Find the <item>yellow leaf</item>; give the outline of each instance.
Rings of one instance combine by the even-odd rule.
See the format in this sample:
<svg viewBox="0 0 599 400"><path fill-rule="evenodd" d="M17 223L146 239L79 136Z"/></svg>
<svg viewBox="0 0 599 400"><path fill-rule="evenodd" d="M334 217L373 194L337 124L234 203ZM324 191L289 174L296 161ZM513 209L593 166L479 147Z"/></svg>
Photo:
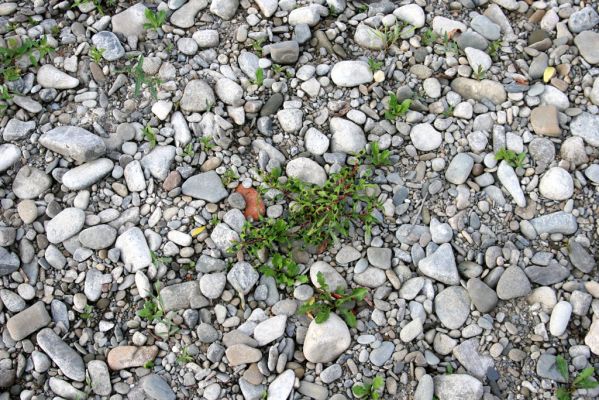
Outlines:
<svg viewBox="0 0 599 400"><path fill-rule="evenodd" d="M544 71L543 77L543 81L546 83L548 83L554 76L556 72L556 69L553 67L547 67Z"/></svg>
<svg viewBox="0 0 599 400"><path fill-rule="evenodd" d="M202 227L194 228L191 232L192 237L195 237L202 233L206 228L206 226L200 226Z"/></svg>

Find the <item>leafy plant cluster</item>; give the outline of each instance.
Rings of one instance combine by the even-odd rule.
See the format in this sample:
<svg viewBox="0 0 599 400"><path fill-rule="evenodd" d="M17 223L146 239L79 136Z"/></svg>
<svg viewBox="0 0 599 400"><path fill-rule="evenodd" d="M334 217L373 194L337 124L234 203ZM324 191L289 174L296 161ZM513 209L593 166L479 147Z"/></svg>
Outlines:
<svg viewBox="0 0 599 400"><path fill-rule="evenodd" d="M397 120L397 118L402 117L407 113L412 103L412 99L405 99L400 103L397 97L394 93L389 93L388 107L384 114L385 118L391 121Z"/></svg>
<svg viewBox="0 0 599 400"><path fill-rule="evenodd" d="M483 66L479 64L476 70L473 70L473 76L475 79L480 81L480 80L484 79L485 75L486 75L486 71L483 67Z"/></svg>
<svg viewBox="0 0 599 400"><path fill-rule="evenodd" d="M558 400L570 400L575 392L579 389L593 389L599 386L599 382L593 379L594 371L594 367L588 367L584 369L572 380L570 380L569 372L567 362L563 356L559 355L556 358L556 368L560 374L568 383L564 386L559 387L556 392L556 396Z"/></svg>
<svg viewBox="0 0 599 400"><path fill-rule="evenodd" d="M360 302L364 299L368 292L366 288L356 288L350 291L339 289L331 291L322 272L317 272L317 279L319 288L316 288L316 292L314 296L299 307L298 313L312 316L316 323L322 323L328 320L331 312L333 311L343 317L349 327L355 328L357 324L357 319L352 311L356 303Z"/></svg>
<svg viewBox="0 0 599 400"><path fill-rule="evenodd" d="M157 98L158 87L162 82L158 77L152 76L148 76L143 69L143 65L144 59L143 55L140 55L136 63L133 67L129 66L124 71L133 79L135 84L134 89L134 93L135 97L140 97L142 88L147 87L150 92L151 96L155 99Z"/></svg>
<svg viewBox="0 0 599 400"><path fill-rule="evenodd" d="M373 212L379 205L377 200L366 192L374 185L367 183L367 176L360 176L358 163L352 167L345 167L335 173L331 174L323 186L308 184L296 178L290 177L285 180L281 179L281 168L274 169L265 179L267 186L278 191L284 200L290 205L287 214L284 218L265 218L253 224L247 222L241 235L241 242L237 244L236 251L243 250L256 257L264 250L275 253L282 247L288 247L291 243L296 242L319 247L324 251L330 242L337 242L339 238L348 236L350 227L354 223L365 228L366 233L370 234L371 227L376 221ZM369 169L363 175L369 175Z"/></svg>
<svg viewBox="0 0 599 400"><path fill-rule="evenodd" d="M370 152L367 157L371 164L378 167L382 166L391 165L391 159L390 161L391 152L386 149L380 151L379 142L375 141L370 144Z"/></svg>
<svg viewBox="0 0 599 400"><path fill-rule="evenodd" d="M375 376L370 383L366 382L366 383L354 385L352 388L352 393L358 398L362 398L376 400L380 398L382 394L382 390L384 387L384 378L380 376Z"/></svg>
<svg viewBox="0 0 599 400"><path fill-rule="evenodd" d="M410 25L402 21L396 24L391 27L384 27L381 29L377 29L374 31L375 35L383 41L384 47L386 49L390 48L393 45L398 42L401 37L401 35L414 30L414 27L410 27ZM405 29L409 27L409 29Z"/></svg>
<svg viewBox="0 0 599 400"><path fill-rule="evenodd" d="M96 9L101 15L105 15L105 7L108 8L113 7L117 4L117 0L75 0L70 8L74 8L84 4L93 3Z"/></svg>
<svg viewBox="0 0 599 400"><path fill-rule="evenodd" d="M166 315L163 302L160 293L160 286L157 282L155 286L156 295L150 293L150 297L146 300L144 302L142 309L138 311L138 316L149 323L160 322L164 323L169 328L169 333L174 333L179 330L174 323Z"/></svg>
<svg viewBox="0 0 599 400"><path fill-rule="evenodd" d="M377 61L375 58L371 57L368 60L368 65L371 72L375 72L381 69L383 65L383 62L381 61Z"/></svg>
<svg viewBox="0 0 599 400"><path fill-rule="evenodd" d="M508 164L514 168L522 168L524 165L524 161L526 157L526 152L517 153L512 150L504 149L506 148L501 148L495 155L495 159L498 161L505 160Z"/></svg>
<svg viewBox="0 0 599 400"><path fill-rule="evenodd" d="M145 11L145 15L146 21L143 26L145 29L152 30L157 30L163 26L166 22L167 14L167 10L154 11L148 8Z"/></svg>
<svg viewBox="0 0 599 400"><path fill-rule="evenodd" d="M290 287L294 286L295 283L304 283L308 282L308 277L302 274L299 265L290 258L277 253L271 257L271 258L269 263L260 267L259 270L263 275L269 276L274 278L278 284L283 284Z"/></svg>

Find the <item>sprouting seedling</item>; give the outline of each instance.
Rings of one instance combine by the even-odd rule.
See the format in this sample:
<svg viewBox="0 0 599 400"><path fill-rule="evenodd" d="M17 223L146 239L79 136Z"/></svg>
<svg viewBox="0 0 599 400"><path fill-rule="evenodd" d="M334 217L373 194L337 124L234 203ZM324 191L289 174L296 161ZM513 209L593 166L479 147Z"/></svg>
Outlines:
<svg viewBox="0 0 599 400"><path fill-rule="evenodd" d="M571 381L570 380L569 372L567 362L563 356L558 355L555 360L556 368L560 374L567 382L566 386L559 386L556 392L556 396L558 400L570 400L575 392L579 389L593 389L599 386L599 382L593 379L594 371L594 367L588 367L584 369Z"/></svg>
<svg viewBox="0 0 599 400"><path fill-rule="evenodd" d="M212 137L208 136L204 136L200 138L200 145L202 149L203 150L207 152L211 150L215 147L216 144L214 142Z"/></svg>
<svg viewBox="0 0 599 400"><path fill-rule="evenodd" d="M149 142L150 148L151 149L153 149L157 144L157 138L155 133L153 129L150 125L146 125L143 129L143 134L145 139Z"/></svg>
<svg viewBox="0 0 599 400"><path fill-rule="evenodd" d="M263 49L262 45L265 41L265 39L263 38L257 38L259 39L254 39L252 43L252 48L258 53L259 53L261 57L263 53Z"/></svg>
<svg viewBox="0 0 599 400"><path fill-rule="evenodd" d="M436 33L431 29L427 28L422 31L421 36L421 43L425 46L429 46L437 41L438 37Z"/></svg>
<svg viewBox="0 0 599 400"><path fill-rule="evenodd" d="M490 43L487 49L487 54L495 61L498 55L498 52L501 48L501 39L498 39L491 42Z"/></svg>
<svg viewBox="0 0 599 400"><path fill-rule="evenodd" d="M269 264L265 264L258 269L264 275L273 277L278 284L283 284L289 287L293 287L295 283L306 283L308 280L308 276L300 274L300 267L292 259L277 253L272 256Z"/></svg>
<svg viewBox="0 0 599 400"><path fill-rule="evenodd" d="M385 118L394 122L398 117L403 116L407 113L412 103L412 99L405 99L400 104L397 97L394 93L390 93L389 96L388 108L385 112Z"/></svg>
<svg viewBox="0 0 599 400"><path fill-rule="evenodd" d="M167 12L164 10L156 11L156 12L148 8L147 7L144 14L146 19L146 23L142 26L146 29L152 29L156 30L166 23Z"/></svg>
<svg viewBox="0 0 599 400"><path fill-rule="evenodd" d="M194 153L193 147L193 143L188 143L183 150L183 154L186 156L191 157L193 157Z"/></svg>
<svg viewBox="0 0 599 400"><path fill-rule="evenodd" d="M371 57L368 59L368 63L369 69L373 72L375 72L381 69L383 65L383 62L381 61L377 61L375 58Z"/></svg>
<svg viewBox="0 0 599 400"><path fill-rule="evenodd" d="M264 72L263 68L259 67L258 69L257 67L255 74L255 78L254 83L258 86L262 86L262 85L264 81Z"/></svg>
<svg viewBox="0 0 599 400"><path fill-rule="evenodd" d="M389 150L380 150L379 141L373 141L370 146L370 153L368 157L371 163L375 166L384 166L392 164L390 158L391 154Z"/></svg>
<svg viewBox="0 0 599 400"><path fill-rule="evenodd" d="M97 64L99 64L102 59L105 49L96 47L95 46L90 49L89 54L90 58Z"/></svg>
<svg viewBox="0 0 599 400"><path fill-rule="evenodd" d="M476 70L473 71L473 75L475 78L475 79L480 81L481 80L485 77L486 73L486 72L482 65L479 64Z"/></svg>
<svg viewBox="0 0 599 400"><path fill-rule="evenodd" d="M526 157L526 152L517 153L512 150L504 149L506 148L501 148L496 152L495 159L498 161L505 160L508 164L514 168L522 168L524 165L524 161Z"/></svg>
<svg viewBox="0 0 599 400"><path fill-rule="evenodd" d="M358 398L362 398L376 400L380 398L382 393L382 390L384 386L384 380L382 376L377 376L369 383L356 384L352 388L352 393Z"/></svg>
<svg viewBox="0 0 599 400"><path fill-rule="evenodd" d="M189 351L187 347L184 347L178 355L176 359L177 361L180 365L184 365L192 361L193 361L193 357L189 354Z"/></svg>

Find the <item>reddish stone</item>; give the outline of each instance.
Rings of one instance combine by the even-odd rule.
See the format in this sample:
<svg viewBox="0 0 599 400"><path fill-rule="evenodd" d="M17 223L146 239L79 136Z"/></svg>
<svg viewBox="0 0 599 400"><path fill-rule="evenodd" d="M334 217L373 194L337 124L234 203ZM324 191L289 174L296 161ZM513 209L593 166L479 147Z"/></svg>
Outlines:
<svg viewBox="0 0 599 400"><path fill-rule="evenodd" d="M245 188L241 184L236 188L236 192L242 195L246 203L246 207L244 211L244 216L247 218L251 218L254 220L258 220L260 216L265 214L265 206L257 190L253 188Z"/></svg>
<svg viewBox="0 0 599 400"><path fill-rule="evenodd" d="M180 174L176 171L171 171L163 183L163 187L167 192L172 190L175 188L179 187L181 184L182 179Z"/></svg>

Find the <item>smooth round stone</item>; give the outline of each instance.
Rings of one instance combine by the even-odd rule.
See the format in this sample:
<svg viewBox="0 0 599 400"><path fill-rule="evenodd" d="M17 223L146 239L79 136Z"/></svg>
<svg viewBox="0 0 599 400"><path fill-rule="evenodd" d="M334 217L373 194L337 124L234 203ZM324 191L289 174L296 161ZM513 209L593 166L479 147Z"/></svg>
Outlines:
<svg viewBox="0 0 599 400"><path fill-rule="evenodd" d="M574 189L573 180L571 176L565 169L558 167L553 167L548 170L541 178L539 185L539 190L542 196L552 200L558 200L556 201L566 200L573 196Z"/></svg>
<svg viewBox="0 0 599 400"><path fill-rule="evenodd" d="M550 333L554 336L560 336L564 334L567 328L572 312L572 306L569 302L565 301L560 301L554 306L551 316L549 326Z"/></svg>

